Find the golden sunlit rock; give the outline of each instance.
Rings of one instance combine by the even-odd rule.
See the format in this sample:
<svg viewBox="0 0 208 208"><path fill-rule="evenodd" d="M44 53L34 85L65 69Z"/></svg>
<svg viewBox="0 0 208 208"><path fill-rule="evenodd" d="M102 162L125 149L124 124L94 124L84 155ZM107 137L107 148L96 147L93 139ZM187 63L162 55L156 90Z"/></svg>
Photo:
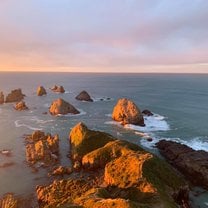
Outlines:
<svg viewBox="0 0 208 208"><path fill-rule="evenodd" d="M39 86L37 90L37 95L40 96L46 95L47 93L44 87L43 86Z"/></svg>

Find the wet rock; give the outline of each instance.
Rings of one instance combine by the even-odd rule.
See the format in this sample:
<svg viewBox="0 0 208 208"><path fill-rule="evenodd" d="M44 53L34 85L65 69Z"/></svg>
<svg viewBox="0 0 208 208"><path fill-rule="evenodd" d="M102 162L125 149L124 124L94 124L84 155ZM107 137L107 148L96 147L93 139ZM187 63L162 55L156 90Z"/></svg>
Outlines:
<svg viewBox="0 0 208 208"><path fill-rule="evenodd" d="M51 175L62 175L67 174L67 175L71 174L73 170L71 169L73 168L68 167L60 166L56 168L55 168L52 173Z"/></svg>
<svg viewBox="0 0 208 208"><path fill-rule="evenodd" d="M37 90L37 95L40 96L46 95L47 93L44 87L43 86L39 86Z"/></svg>
<svg viewBox="0 0 208 208"><path fill-rule="evenodd" d="M65 91L64 87L62 86L58 86L56 85L51 88L50 89L54 92L60 93L64 93Z"/></svg>
<svg viewBox="0 0 208 208"><path fill-rule="evenodd" d="M153 116L154 114L150 111L146 109L142 111L142 115L143 114L147 116Z"/></svg>
<svg viewBox="0 0 208 208"><path fill-rule="evenodd" d="M19 111L28 110L28 108L25 103L24 101L19 101L21 102L16 103L14 107L16 111L17 110Z"/></svg>
<svg viewBox="0 0 208 208"><path fill-rule="evenodd" d="M21 89L14 89L16 90L12 90L11 93L10 93L6 96L5 103L14 102L19 102L24 99L24 95L25 97L24 93L23 95Z"/></svg>
<svg viewBox="0 0 208 208"><path fill-rule="evenodd" d="M52 115L57 115L61 114L64 115L69 113L74 114L79 114L80 112L72 105L64 100L60 98L52 102L52 103L50 107L49 111L51 114Z"/></svg>
<svg viewBox="0 0 208 208"><path fill-rule="evenodd" d="M75 97L77 100L84 101L93 102L93 101L89 94L87 93L89 92L83 91L81 92L80 93L80 94Z"/></svg>
<svg viewBox="0 0 208 208"><path fill-rule="evenodd" d="M88 153L98 148L103 146L110 141L114 140L114 138L110 135L106 133L98 131L94 131L87 128L87 126L83 123L78 123L70 132L69 136L71 152L72 160L76 160L81 161L83 156Z"/></svg>
<svg viewBox="0 0 208 208"><path fill-rule="evenodd" d="M3 104L4 102L4 95L2 91L0 91L0 104Z"/></svg>
<svg viewBox="0 0 208 208"><path fill-rule="evenodd" d="M208 190L208 159L207 161L208 156L208 152L202 151L197 151L185 145L176 142L163 140L159 142L158 141L157 146L163 156L175 167L180 171L195 185L200 186Z"/></svg>
<svg viewBox="0 0 208 208"><path fill-rule="evenodd" d="M113 110L112 117L115 121L121 122L123 125L128 124L132 124L136 125L145 126L143 116L141 112L134 102L128 99L124 98L120 99L119 99L116 105Z"/></svg>
<svg viewBox="0 0 208 208"><path fill-rule="evenodd" d="M26 139L26 159L28 163L34 164L38 162L42 162L45 164L51 164L57 162L59 150L59 139L58 135L52 136L50 134L46 134L43 132L39 131L35 131L32 135L29 135ZM55 155L56 157L53 156Z"/></svg>

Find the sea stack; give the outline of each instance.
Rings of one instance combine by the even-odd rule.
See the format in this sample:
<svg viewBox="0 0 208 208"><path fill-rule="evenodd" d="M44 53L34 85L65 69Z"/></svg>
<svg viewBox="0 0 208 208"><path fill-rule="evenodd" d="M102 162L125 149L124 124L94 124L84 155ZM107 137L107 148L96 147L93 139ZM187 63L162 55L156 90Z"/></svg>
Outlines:
<svg viewBox="0 0 208 208"><path fill-rule="evenodd" d="M28 108L25 103L24 101L21 101L17 103L16 104L14 108L19 111L26 110L28 110Z"/></svg>
<svg viewBox="0 0 208 208"><path fill-rule="evenodd" d="M2 91L0 93L0 104L3 104L4 102L4 95Z"/></svg>
<svg viewBox="0 0 208 208"><path fill-rule="evenodd" d="M64 87L62 86L58 86L56 85L51 88L50 89L54 92L60 93L64 93L65 91Z"/></svg>
<svg viewBox="0 0 208 208"><path fill-rule="evenodd" d="M8 94L5 101L6 103L13 102L19 102L24 99L24 95L25 97L24 93L23 95L21 89L14 89L16 90L12 90L11 93Z"/></svg>
<svg viewBox="0 0 208 208"><path fill-rule="evenodd" d="M39 86L37 90L37 94L38 96L42 96L47 94L45 88L43 86Z"/></svg>
<svg viewBox="0 0 208 208"><path fill-rule="evenodd" d="M69 113L74 114L79 114L80 112L72 105L64 100L60 98L58 99L53 101L50 107L49 111L51 114L52 115L56 115L60 114L64 115Z"/></svg>
<svg viewBox="0 0 208 208"><path fill-rule="evenodd" d="M84 91L80 92L80 94L75 97L77 100L84 101L93 102L93 100L88 93L88 91L87 93L84 89Z"/></svg>
<svg viewBox="0 0 208 208"><path fill-rule="evenodd" d="M126 98L123 98L119 99L113 110L112 117L115 121L121 122L123 125L128 124L132 124L141 126L145 126L144 121L143 115L142 114L140 110L133 101L130 100Z"/></svg>

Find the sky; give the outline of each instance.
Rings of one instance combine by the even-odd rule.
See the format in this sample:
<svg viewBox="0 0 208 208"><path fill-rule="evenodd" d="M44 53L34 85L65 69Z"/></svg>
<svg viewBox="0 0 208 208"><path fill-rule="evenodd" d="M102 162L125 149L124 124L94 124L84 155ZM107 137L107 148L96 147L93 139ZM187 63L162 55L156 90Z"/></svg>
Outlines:
<svg viewBox="0 0 208 208"><path fill-rule="evenodd" d="M91 72L153 72L182 73L208 73L208 0L179 0L175 1L171 0L28 0L0 0L0 71L48 71Z"/></svg>

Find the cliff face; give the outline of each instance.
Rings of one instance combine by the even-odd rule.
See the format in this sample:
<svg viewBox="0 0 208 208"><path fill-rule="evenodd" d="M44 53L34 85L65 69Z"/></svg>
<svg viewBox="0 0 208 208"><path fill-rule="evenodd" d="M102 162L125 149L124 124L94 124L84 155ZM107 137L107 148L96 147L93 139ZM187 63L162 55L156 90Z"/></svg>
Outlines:
<svg viewBox="0 0 208 208"><path fill-rule="evenodd" d="M88 208L92 207L107 208L115 207L124 208L129 208L144 207L148 208L165 207L174 208L178 206L174 200L173 195L178 199L178 204L184 204L186 198L182 196L178 197L179 193L181 189L188 191L186 188L186 184L182 178L167 164L152 154L145 151L136 145L125 141L118 140L110 135L103 132L90 130L85 124L79 123L70 131L70 149L73 163L80 162L80 170L69 178L64 180L55 180L50 186L37 186L37 196L40 208L53 207L81 207Z"/></svg>

